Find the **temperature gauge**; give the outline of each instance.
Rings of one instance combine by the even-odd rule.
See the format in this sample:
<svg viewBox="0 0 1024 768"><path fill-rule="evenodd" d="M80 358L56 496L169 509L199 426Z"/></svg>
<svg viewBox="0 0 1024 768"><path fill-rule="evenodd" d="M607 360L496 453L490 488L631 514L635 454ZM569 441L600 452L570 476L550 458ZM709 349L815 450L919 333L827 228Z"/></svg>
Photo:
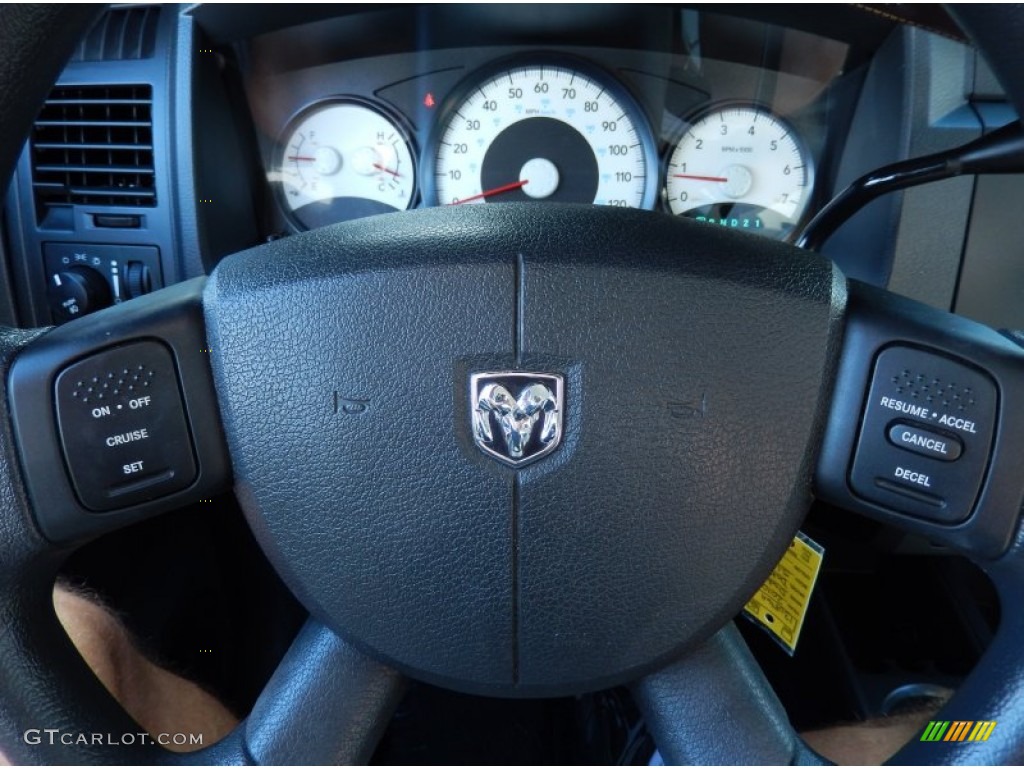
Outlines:
<svg viewBox="0 0 1024 768"><path fill-rule="evenodd" d="M355 102L339 102L318 106L300 116L286 132L276 175L286 208L303 227L313 228L361 217L408 209L413 201L416 185L413 156L407 136L396 122L377 109Z"/></svg>
<svg viewBox="0 0 1024 768"><path fill-rule="evenodd" d="M691 123L676 145L669 159L666 176L665 199L671 212L715 224L759 233L778 238L787 237L806 211L813 185L813 168L810 154L797 134L783 121L766 110L751 106L732 106L708 112Z"/></svg>

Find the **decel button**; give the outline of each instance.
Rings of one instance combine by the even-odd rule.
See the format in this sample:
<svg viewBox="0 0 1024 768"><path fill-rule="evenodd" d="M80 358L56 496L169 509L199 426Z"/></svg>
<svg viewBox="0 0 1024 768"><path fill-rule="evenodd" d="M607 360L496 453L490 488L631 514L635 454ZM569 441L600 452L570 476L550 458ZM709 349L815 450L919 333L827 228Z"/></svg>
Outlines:
<svg viewBox="0 0 1024 768"><path fill-rule="evenodd" d="M897 447L927 457L948 462L956 461L962 455L962 444L959 439L935 433L928 430L907 424L897 423L890 428L888 434L890 442Z"/></svg>

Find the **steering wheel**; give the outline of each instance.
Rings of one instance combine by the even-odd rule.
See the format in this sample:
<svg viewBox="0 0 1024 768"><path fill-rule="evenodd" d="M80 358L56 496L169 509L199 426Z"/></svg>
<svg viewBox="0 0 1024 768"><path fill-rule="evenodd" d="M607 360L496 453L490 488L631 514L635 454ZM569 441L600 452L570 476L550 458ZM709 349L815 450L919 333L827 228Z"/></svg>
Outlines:
<svg viewBox="0 0 1024 768"><path fill-rule="evenodd" d="M368 761L409 676L473 693L513 696L564 695L629 683L667 763L821 763L792 730L777 699L730 622L783 554L815 495L955 547L988 571L1005 605L1024 605L1024 544L1016 529L1024 490L1024 351L990 329L849 280L820 257L780 244L653 213L578 206L507 205L423 210L364 220L286 238L224 259L210 277L192 280L54 329L0 332L0 383L7 406L0 422L0 744L17 763L332 763ZM80 660L53 613L51 591L56 571L72 549L92 537L207 496L231 482L263 551L312 615L245 721L221 743L190 754L172 754L147 741ZM997 738L974 743L910 743L893 760L914 763L1014 763L1024 758L1024 614L1008 609L985 656L938 718L998 721ZM1 173L7 179L37 108L95 8L15 5L0 12ZM1018 108L1024 107L1020 10L970 5L953 11L1005 82ZM889 467L892 420L960 446L960 461L922 464L911 454ZM902 377L952 381L971 403L935 405L931 417L889 391ZM138 462L107 447L138 443ZM55 735L35 745L23 736L33 730Z"/></svg>

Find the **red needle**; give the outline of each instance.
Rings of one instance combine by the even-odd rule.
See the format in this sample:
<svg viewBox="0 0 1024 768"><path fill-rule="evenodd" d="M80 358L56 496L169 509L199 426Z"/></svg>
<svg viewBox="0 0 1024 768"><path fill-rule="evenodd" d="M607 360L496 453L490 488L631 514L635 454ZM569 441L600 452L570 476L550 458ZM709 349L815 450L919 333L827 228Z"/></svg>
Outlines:
<svg viewBox="0 0 1024 768"><path fill-rule="evenodd" d="M373 166L376 169L389 174L396 178L400 178L401 177L399 173L382 165L378 163L374 163Z"/></svg>
<svg viewBox="0 0 1024 768"><path fill-rule="evenodd" d="M717 182L726 182L729 180L725 177L682 174L673 174L673 177L678 178Z"/></svg>
<svg viewBox="0 0 1024 768"><path fill-rule="evenodd" d="M522 180L487 190L479 194L459 200L453 201L452 205L460 204L514 190L522 187L529 183L528 180Z"/></svg>
<svg viewBox="0 0 1024 768"><path fill-rule="evenodd" d="M307 161L311 162L315 161L315 157L299 156L289 156L287 159L291 161Z"/></svg>

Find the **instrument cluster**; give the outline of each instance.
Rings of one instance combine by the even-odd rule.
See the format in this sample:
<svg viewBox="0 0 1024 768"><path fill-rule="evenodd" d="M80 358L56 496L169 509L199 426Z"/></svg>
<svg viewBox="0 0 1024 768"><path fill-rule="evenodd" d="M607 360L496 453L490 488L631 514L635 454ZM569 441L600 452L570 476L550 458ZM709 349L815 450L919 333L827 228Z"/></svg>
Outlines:
<svg viewBox="0 0 1024 768"><path fill-rule="evenodd" d="M251 76L246 85L258 125L269 187L286 229L302 230L367 216L425 206L563 202L654 209L785 240L812 211L816 167L825 146L830 87L842 68L842 55L834 55L833 69L818 67L813 76L679 54L626 53L604 49L487 51L477 49L389 56Z"/></svg>

